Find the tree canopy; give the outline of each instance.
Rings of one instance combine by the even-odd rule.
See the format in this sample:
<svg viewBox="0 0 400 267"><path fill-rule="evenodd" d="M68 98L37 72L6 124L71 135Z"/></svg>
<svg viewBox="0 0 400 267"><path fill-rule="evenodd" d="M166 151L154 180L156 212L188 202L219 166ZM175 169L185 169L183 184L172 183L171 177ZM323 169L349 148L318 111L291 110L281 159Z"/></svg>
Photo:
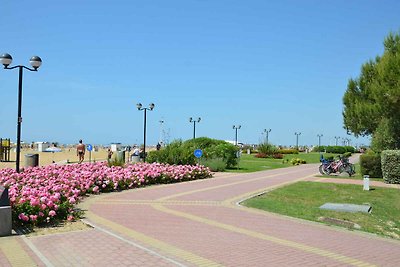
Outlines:
<svg viewBox="0 0 400 267"><path fill-rule="evenodd" d="M361 75L357 78L349 80L347 88L343 98L344 108L343 112L344 124L345 129L356 136L372 136L372 147L377 150L390 149L396 149L400 148L400 35L391 33L384 39L384 52L382 56L377 56L374 60L370 60L361 66Z"/></svg>

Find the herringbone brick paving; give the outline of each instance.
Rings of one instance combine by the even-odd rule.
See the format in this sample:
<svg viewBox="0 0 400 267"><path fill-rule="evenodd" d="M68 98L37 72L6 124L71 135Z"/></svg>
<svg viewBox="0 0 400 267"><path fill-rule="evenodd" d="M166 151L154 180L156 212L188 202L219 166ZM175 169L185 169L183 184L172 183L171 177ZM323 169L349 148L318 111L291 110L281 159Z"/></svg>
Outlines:
<svg viewBox="0 0 400 267"><path fill-rule="evenodd" d="M310 179L318 169L316 164L308 164L303 166L246 174L218 174L216 178L177 184L163 185L91 197L83 202L82 207L87 209L86 220L96 227L88 230L34 237L29 237L30 248L23 244L19 247L28 254L37 265L47 266L220 266L400 266L400 242L363 233L355 232L237 206L236 202L257 193L269 190L299 180ZM11 266L11 261L0 251L0 266Z"/></svg>

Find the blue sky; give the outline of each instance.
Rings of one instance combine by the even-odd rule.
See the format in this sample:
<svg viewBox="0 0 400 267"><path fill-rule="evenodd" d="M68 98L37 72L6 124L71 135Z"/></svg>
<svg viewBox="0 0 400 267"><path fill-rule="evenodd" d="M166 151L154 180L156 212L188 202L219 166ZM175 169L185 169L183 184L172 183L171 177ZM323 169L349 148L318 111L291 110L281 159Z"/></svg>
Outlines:
<svg viewBox="0 0 400 267"><path fill-rule="evenodd" d="M24 71L22 141L57 141L63 143L75 143L82 138L85 143L106 144L111 142L140 143L143 139L143 112L136 111L136 103L140 102L144 105L155 102L155 110L148 113L148 143L155 144L160 137L161 129L159 121L164 120L163 128L169 141L177 138L188 139L192 137L193 125L188 122L188 117L201 117L202 121L196 125L196 135L228 140L234 140L233 124L240 124L239 141L258 144L263 128L272 129L268 139L275 144L294 145L296 140L294 133L300 131L299 145L318 144L317 134L323 134L322 144L334 144L334 136L351 137L353 143L369 143L368 138L357 139L347 135L342 126L342 99L349 78L358 76L362 64L383 52L383 40L388 33L400 31L400 1L326 1L204 0L104 1L96 0L76 1L25 1L1 0L0 32L1 38L0 52L13 55L13 64L29 64L29 57L39 55L44 63L37 73ZM18 71L0 70L0 87L2 98L0 109L0 135L15 140L16 132Z"/></svg>

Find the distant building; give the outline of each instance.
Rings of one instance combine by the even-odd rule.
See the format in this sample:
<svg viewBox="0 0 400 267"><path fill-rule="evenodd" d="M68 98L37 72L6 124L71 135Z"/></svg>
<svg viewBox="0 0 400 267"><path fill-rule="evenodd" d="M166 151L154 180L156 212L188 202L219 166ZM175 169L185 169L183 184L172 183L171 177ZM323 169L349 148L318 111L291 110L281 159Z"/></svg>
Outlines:
<svg viewBox="0 0 400 267"><path fill-rule="evenodd" d="M50 147L50 143L48 142L35 142L35 143L37 146L37 151L39 152L43 152L48 148Z"/></svg>
<svg viewBox="0 0 400 267"><path fill-rule="evenodd" d="M120 151L121 149L121 143L111 143L111 151L113 152Z"/></svg>

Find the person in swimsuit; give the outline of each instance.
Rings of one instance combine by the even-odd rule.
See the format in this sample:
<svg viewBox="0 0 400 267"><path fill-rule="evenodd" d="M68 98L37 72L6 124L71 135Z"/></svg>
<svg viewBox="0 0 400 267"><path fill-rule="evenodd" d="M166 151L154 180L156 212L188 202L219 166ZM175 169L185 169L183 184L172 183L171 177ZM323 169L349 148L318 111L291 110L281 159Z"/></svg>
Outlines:
<svg viewBox="0 0 400 267"><path fill-rule="evenodd" d="M85 146L82 142L82 140L79 140L79 144L77 146L77 155L79 159L79 163L82 163L84 159L85 151Z"/></svg>

